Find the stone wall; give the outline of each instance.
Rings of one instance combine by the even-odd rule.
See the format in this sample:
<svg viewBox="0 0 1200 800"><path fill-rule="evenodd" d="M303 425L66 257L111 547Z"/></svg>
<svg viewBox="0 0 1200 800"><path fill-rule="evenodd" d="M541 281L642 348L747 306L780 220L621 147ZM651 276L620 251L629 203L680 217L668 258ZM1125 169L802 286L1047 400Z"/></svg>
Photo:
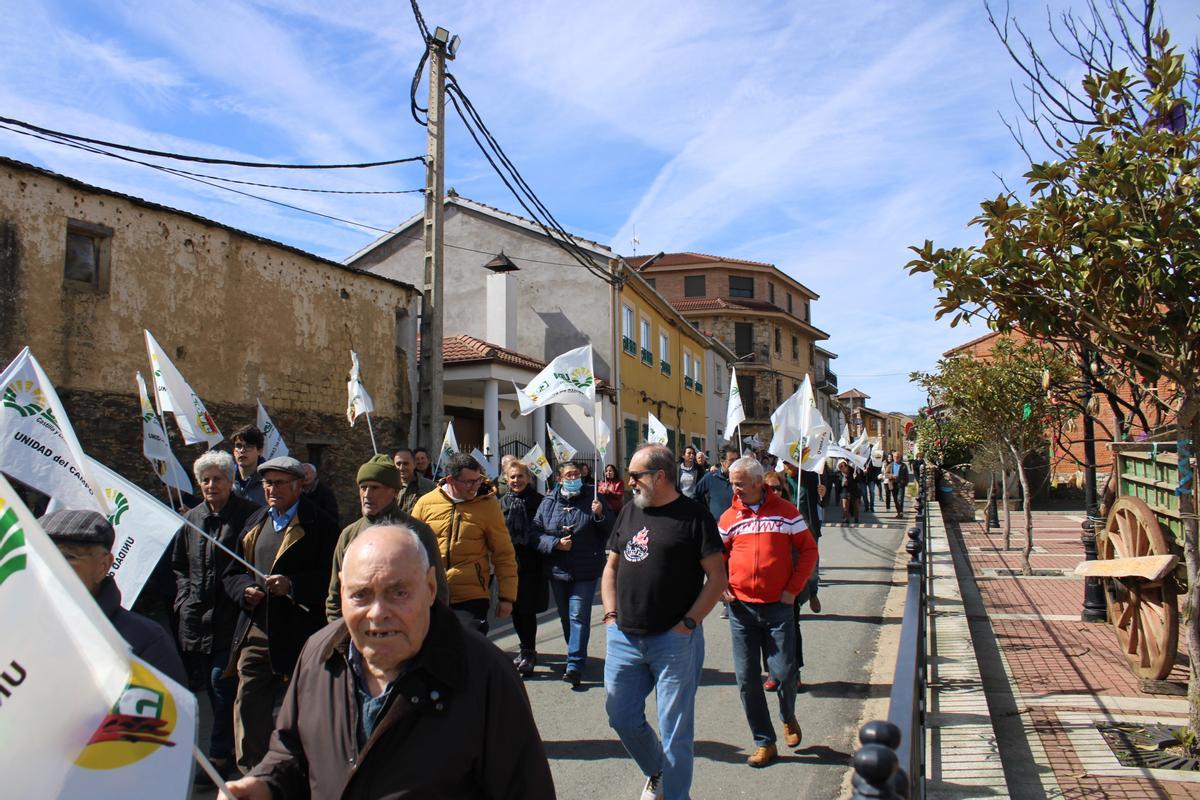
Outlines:
<svg viewBox="0 0 1200 800"><path fill-rule="evenodd" d="M291 411L336 414L345 410L349 349L357 351L379 415L404 418L411 413L415 380L415 330L419 295L413 287L367 273L188 214L113 193L0 158L0 341L0 362L6 363L28 344L57 388L126 396L135 391L134 373L150 374L142 329L149 329L192 386L208 404L252 405L259 397L272 413ZM68 223L75 220L108 229L109 269L99 288L81 287L64 280Z"/></svg>
<svg viewBox="0 0 1200 800"><path fill-rule="evenodd" d="M406 441L416 382L416 326L420 295L413 286L365 272L186 213L98 188L7 159L0 159L0 368L28 344L57 389L86 452L161 497L163 489L143 457L135 374L151 377L143 330L148 328L210 410L224 434L255 421L255 400L262 401L296 457L317 463L349 514L357 507L353 482L358 466L373 453L364 419L352 430L345 417L350 349L357 351L376 410L372 417L380 449ZM77 220L104 236L109 261L97 286L73 284L65 275L68 228ZM187 469L204 447L184 447L175 433L176 454Z"/></svg>
<svg viewBox="0 0 1200 800"><path fill-rule="evenodd" d="M92 456L158 498L165 499L165 488L142 453L140 406L136 394L68 391L59 393L83 448ZM268 409L293 457L317 464L321 480L335 490L345 524L357 517L358 502L355 480L358 467L373 455L370 438L363 418L351 429L344 415L301 410L276 411ZM255 420L256 406L215 403L208 406L219 426L227 433ZM376 438L381 451L397 445L407 436L407 420L371 415ZM185 446L169 414L167 424L175 455L191 476L192 463L207 449L204 445Z"/></svg>

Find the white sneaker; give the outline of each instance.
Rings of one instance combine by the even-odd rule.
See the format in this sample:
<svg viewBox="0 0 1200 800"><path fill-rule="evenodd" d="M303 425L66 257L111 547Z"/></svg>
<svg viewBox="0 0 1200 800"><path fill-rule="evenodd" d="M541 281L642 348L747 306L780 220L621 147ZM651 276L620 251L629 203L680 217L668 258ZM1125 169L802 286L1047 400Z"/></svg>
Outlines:
<svg viewBox="0 0 1200 800"><path fill-rule="evenodd" d="M648 778L640 796L640 800L663 800L664 795L663 792L661 774Z"/></svg>

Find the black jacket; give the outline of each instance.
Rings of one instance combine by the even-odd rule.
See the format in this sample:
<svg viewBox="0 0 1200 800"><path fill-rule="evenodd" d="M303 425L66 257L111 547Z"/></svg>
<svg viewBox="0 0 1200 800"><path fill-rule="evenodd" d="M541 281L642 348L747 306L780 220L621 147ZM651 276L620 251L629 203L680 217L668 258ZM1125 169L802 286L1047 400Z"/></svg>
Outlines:
<svg viewBox="0 0 1200 800"><path fill-rule="evenodd" d="M289 578L293 588L290 596L269 595L261 602L266 604L266 631L272 670L278 675L290 675L300 650L308 636L325 625L324 602L329 585L333 551L340 532L309 498L302 495L297 513L286 530L273 564L267 574L281 574ZM240 609L233 637L233 652L240 650L253 619L253 611L243 604L243 592L260 581L239 562L231 561L223 580L226 594ZM253 563L255 541L262 526L272 524L267 509L263 507L250 518L241 542L241 551L244 558ZM237 660L231 656L231 664Z"/></svg>
<svg viewBox="0 0 1200 800"><path fill-rule="evenodd" d="M183 686L188 687L188 681L182 662L169 633L163 626L139 614L124 609L121 605L121 594L113 578L109 575L100 584L93 596L102 611L131 648L134 654Z"/></svg>
<svg viewBox="0 0 1200 800"><path fill-rule="evenodd" d="M321 511L331 518L332 524L340 530L341 527L339 505L332 488L318 478L315 486L309 491L305 492L305 496L309 497Z"/></svg>
<svg viewBox="0 0 1200 800"><path fill-rule="evenodd" d="M395 683L370 738L360 749L357 739L359 712L356 683L348 658L349 635L343 620L332 622L310 639L303 651L279 713L267 756L249 774L266 779L276 799L309 797L324 800L551 800L556 797L551 774L524 688L507 655L474 632L465 631L448 608L433 603L429 629L421 649Z"/></svg>
<svg viewBox="0 0 1200 800"><path fill-rule="evenodd" d="M172 564L176 587L174 611L178 621L178 639L181 650L186 653L213 654L230 649L239 606L229 600L222 584L222 577L231 560L230 556L193 528L184 525L176 534L172 554ZM186 514L186 519L215 537L223 546L240 553L240 541L249 519L262 508L249 500L232 493L220 512L213 514L204 502Z"/></svg>
<svg viewBox="0 0 1200 800"><path fill-rule="evenodd" d="M605 516L599 521L593 517L591 506L594 498L593 489L585 485L580 494L568 499L557 490L547 495L536 514L532 527L534 533L539 539L539 549L545 554L551 578L563 581L581 581L598 579L603 571L607 557L606 549L616 516L605 508ZM572 549L564 551L555 549L559 540L565 536L564 525L574 525L571 535Z"/></svg>

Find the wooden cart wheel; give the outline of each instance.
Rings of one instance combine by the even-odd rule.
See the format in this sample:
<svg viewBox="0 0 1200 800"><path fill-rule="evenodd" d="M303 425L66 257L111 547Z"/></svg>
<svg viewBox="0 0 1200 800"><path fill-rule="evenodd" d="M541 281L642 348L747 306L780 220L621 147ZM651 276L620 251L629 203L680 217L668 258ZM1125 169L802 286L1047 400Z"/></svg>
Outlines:
<svg viewBox="0 0 1200 800"><path fill-rule="evenodd" d="M1178 641L1178 617L1177 594L1174 575L1169 575L1160 581L1152 582L1135 579L1107 579L1106 588L1109 621L1114 627L1123 652L1137 675L1148 680L1164 680L1174 667ZM1098 559L1105 560L1120 558L1171 554L1170 548L1154 513L1142 500L1132 497L1119 497L1109 513L1104 530L1097 539Z"/></svg>

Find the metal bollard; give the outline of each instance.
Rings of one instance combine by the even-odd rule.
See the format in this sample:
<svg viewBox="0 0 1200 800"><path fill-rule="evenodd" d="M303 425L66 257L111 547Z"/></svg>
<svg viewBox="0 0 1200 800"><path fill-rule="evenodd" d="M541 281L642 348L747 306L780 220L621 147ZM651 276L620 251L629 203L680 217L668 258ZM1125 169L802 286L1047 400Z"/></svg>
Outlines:
<svg viewBox="0 0 1200 800"><path fill-rule="evenodd" d="M922 564L923 542L923 526L919 524L908 529L907 535L909 540L904 547L910 556L909 569L915 567L919 568Z"/></svg>
<svg viewBox="0 0 1200 800"><path fill-rule="evenodd" d="M897 792L896 781L903 778L895 748L899 745L901 734L898 728L890 722L877 720L866 723L860 730L859 739L863 746L853 756L854 774L852 778L853 800L901 800L905 795Z"/></svg>

